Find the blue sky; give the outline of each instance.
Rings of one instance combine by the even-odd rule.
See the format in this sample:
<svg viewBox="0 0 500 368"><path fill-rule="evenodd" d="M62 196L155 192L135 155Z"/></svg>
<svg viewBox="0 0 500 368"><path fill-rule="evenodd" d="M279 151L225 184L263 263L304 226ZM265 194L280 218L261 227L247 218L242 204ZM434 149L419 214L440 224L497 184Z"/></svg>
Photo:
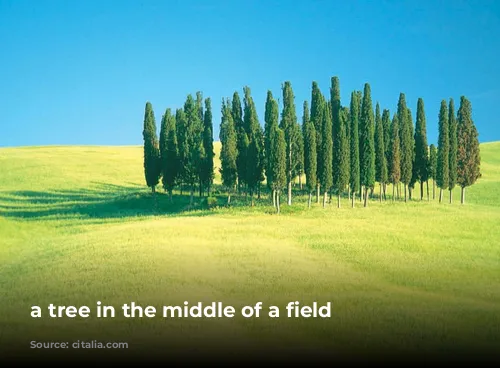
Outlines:
<svg viewBox="0 0 500 368"><path fill-rule="evenodd" d="M425 103L429 143L437 142L437 117L440 100L454 97L457 107L461 94L469 97L472 103L474 120L478 128L481 142L500 140L500 128L496 113L500 104L500 1L269 1L151 1L42 1L0 0L0 146L56 145L67 144L118 145L142 144L142 127L145 101L150 101L153 105L158 126L165 109L181 107L187 95L199 90L214 102L214 139L218 140L220 117L220 100L247 85L251 88L262 125L266 93L269 88L276 97L281 97L281 83L290 80L296 97L297 116L301 118L303 101L310 98L312 80L318 81L322 92L329 95L330 79L335 75L340 78L342 104L348 105L351 90L362 90L365 81L370 83L373 101L394 112L400 91L405 93L415 118L417 98L422 97Z"/></svg>

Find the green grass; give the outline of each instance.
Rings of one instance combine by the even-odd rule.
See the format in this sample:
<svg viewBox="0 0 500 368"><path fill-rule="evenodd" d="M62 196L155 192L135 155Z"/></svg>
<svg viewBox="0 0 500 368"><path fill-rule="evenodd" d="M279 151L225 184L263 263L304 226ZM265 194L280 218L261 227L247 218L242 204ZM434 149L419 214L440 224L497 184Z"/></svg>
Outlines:
<svg viewBox="0 0 500 368"><path fill-rule="evenodd" d="M342 209L337 209L335 200L325 210L316 204L308 211L305 196L297 196L292 206L283 205L281 216L275 215L266 192L253 208L246 206L245 197L234 197L232 209L224 207L225 193L216 193L220 208L205 210L199 197L190 208L188 195L176 193L172 205L164 193L159 193L156 205L144 184L141 147L33 147L0 149L0 349L15 349L33 340L47 341L48 330L52 340L108 340L129 342L131 349L162 349L189 344L210 349L222 345L228 350L242 346L307 347L326 348L339 352L431 352L496 351L500 333L500 143L481 144L483 178L467 190L466 205L459 205L459 189L455 190L453 204L443 203L414 200L409 203L371 200L368 208L350 208L347 198L342 198ZM289 301L333 303L332 317L328 319L249 318L217 319L128 319L118 316L112 319L72 319L30 318L30 306L35 305L88 305L94 309L97 301L117 307L129 302L157 306L181 303L185 300L191 303L218 301L237 307L258 302L283 308Z"/></svg>

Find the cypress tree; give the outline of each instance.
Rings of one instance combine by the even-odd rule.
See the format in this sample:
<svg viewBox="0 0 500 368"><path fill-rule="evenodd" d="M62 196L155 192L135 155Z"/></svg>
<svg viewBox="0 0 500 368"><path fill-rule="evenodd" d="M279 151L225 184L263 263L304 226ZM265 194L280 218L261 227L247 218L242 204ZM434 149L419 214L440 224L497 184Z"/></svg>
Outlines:
<svg viewBox="0 0 500 368"><path fill-rule="evenodd" d="M417 104L417 109L415 133L415 161L417 176L420 182L420 199L423 200L423 182L427 183L427 199L429 199L428 181L429 177L428 171L429 163L429 149L427 141L426 122L423 99L419 97Z"/></svg>
<svg viewBox="0 0 500 368"><path fill-rule="evenodd" d="M449 184L449 124L447 106L446 101L442 99L439 115L439 124L438 147L438 154L437 165L436 180L437 184L440 189L439 201L441 204L443 195L443 190L447 188Z"/></svg>
<svg viewBox="0 0 500 368"><path fill-rule="evenodd" d="M187 162L189 153L189 149L187 137L186 124L186 116L182 108L177 108L175 118L177 135L178 157L178 178L180 186L180 193L182 196L183 188L183 184L185 184L187 175L186 172Z"/></svg>
<svg viewBox="0 0 500 368"><path fill-rule="evenodd" d="M408 113L408 109L406 105L405 95L402 92L399 99L397 113L400 132L399 131L401 146L400 152L401 156L401 181L404 185L404 200L407 201L407 187L410 183L413 175L413 169L414 145L414 138L412 132L412 124L410 120L411 114Z"/></svg>
<svg viewBox="0 0 500 368"><path fill-rule="evenodd" d="M249 142L248 141L248 137L245 131L243 120L243 112L242 107L241 100L237 91L235 91L233 95L232 104L232 117L234 122L237 135L237 140L238 154L237 158L238 178L238 190L241 190L245 183L246 175L247 151Z"/></svg>
<svg viewBox="0 0 500 368"><path fill-rule="evenodd" d="M285 135L282 129L275 127L271 132L271 156L273 164L272 169L272 175L273 179L272 184L273 193L275 193L276 197L275 201L276 205L277 213L280 214L280 193L286 183L286 146Z"/></svg>
<svg viewBox="0 0 500 368"><path fill-rule="evenodd" d="M389 161L388 169L389 179L393 186L393 190L392 199L394 202L395 194L395 190L400 182L401 172L400 157L401 159L400 150L400 143L399 134L400 130L399 126L398 115L394 114L391 127L390 148Z"/></svg>
<svg viewBox="0 0 500 368"><path fill-rule="evenodd" d="M304 134L304 151L305 167L306 181L307 189L309 194L308 205L309 209L311 206L312 197L312 193L317 187L317 157L316 138L317 136L313 122L308 119L308 113L307 100L304 103L304 116L303 120Z"/></svg>
<svg viewBox="0 0 500 368"><path fill-rule="evenodd" d="M349 182L350 160L350 147L347 135L347 127L349 124L349 116L347 108L341 108L339 114L339 123L336 129L336 141L332 148L336 148L334 158L337 162L333 167L336 173L334 176L335 180L334 185L337 191L337 204L339 209L341 206L340 202L341 194L345 189Z"/></svg>
<svg viewBox="0 0 500 368"><path fill-rule="evenodd" d="M322 119L323 110L322 101L323 97L318 85L314 80L312 83L311 110L311 120L314 126L316 133L317 160L317 174L318 174L316 182L317 182L316 195L316 202L319 203L320 199L320 191L321 181L319 176L321 171L320 166L321 166L322 134L322 129L323 117Z"/></svg>
<svg viewBox="0 0 500 368"><path fill-rule="evenodd" d="M415 133L411 111L408 107L407 112L410 130L412 154L412 173L410 181L408 185L408 189L409 197L410 201L412 198L413 190L415 186L415 184L418 180L417 165L416 167L415 160L416 155L415 152Z"/></svg>
<svg viewBox="0 0 500 368"><path fill-rule="evenodd" d="M481 177L480 168L480 150L477 130L472 118L472 110L470 101L465 96L461 96L457 119L457 179L457 183L461 188L461 204L465 204L465 188L474 184L477 179Z"/></svg>
<svg viewBox="0 0 500 368"><path fill-rule="evenodd" d="M155 193L156 185L158 185L161 173L159 145L155 120L154 113L151 103L147 102L145 108L143 132L144 146L144 166L145 178L147 186L151 188L153 194Z"/></svg>
<svg viewBox="0 0 500 368"><path fill-rule="evenodd" d="M253 196L256 191L259 184L262 179L262 171L264 167L262 162L263 140L263 134L261 131L261 127L258 121L258 117L253 99L251 96L251 91L249 87L244 87L244 121L245 131L248 132L248 143L247 156L246 171L247 175L245 180L248 186L252 207L254 204L254 200Z"/></svg>
<svg viewBox="0 0 500 368"><path fill-rule="evenodd" d="M332 132L331 112L327 103L322 96L321 106L323 110L322 117L322 142L320 164L319 166L320 170L319 174L324 195L323 196L323 207L326 206L327 197L329 189L331 188L333 183L332 168L332 157L333 144L331 130Z"/></svg>
<svg viewBox="0 0 500 368"><path fill-rule="evenodd" d="M384 140L384 146L385 144L384 153L385 154L387 173L389 169L388 167L390 158L390 152L391 148L390 144L391 134L391 123L390 112L388 109L384 109L382 113L382 121ZM386 187L390 182L389 178L389 174L387 174L387 179L385 183L383 183L383 189L384 201L386 198Z"/></svg>
<svg viewBox="0 0 500 368"><path fill-rule="evenodd" d="M293 161L294 155L293 150L296 139L297 127L296 129L297 120L292 87L290 82L286 81L282 87L283 95L283 109L281 118L280 127L284 131L287 149L286 153L287 159L286 163L287 177L287 201L288 205L291 205L292 197L292 181L294 178L294 170L295 162Z"/></svg>
<svg viewBox="0 0 500 368"><path fill-rule="evenodd" d="M203 123L204 127L203 136L204 157L202 169L201 174L201 182L207 190L207 195L210 196L210 190L213 183L214 173L214 156L215 154L213 150L213 129L212 116L211 99L206 97L205 102L205 111L203 115Z"/></svg>
<svg viewBox="0 0 500 368"><path fill-rule="evenodd" d="M432 198L434 201L435 197L435 186L437 167L437 150L435 145L431 143L430 147L429 160L429 166L428 170L429 176L433 181L433 194Z"/></svg>
<svg viewBox="0 0 500 368"><path fill-rule="evenodd" d="M361 112L361 116L359 132L360 140L360 182L364 189L364 206L367 207L368 190L373 187L375 179L375 158L374 135L374 118L370 85L365 82Z"/></svg>
<svg viewBox="0 0 500 368"><path fill-rule="evenodd" d="M199 92L196 92L196 106L198 110L199 116L199 121L204 122L203 100L203 95L201 91L197 91Z"/></svg>
<svg viewBox="0 0 500 368"><path fill-rule="evenodd" d="M449 200L452 204L452 196L453 190L457 182L457 138L457 121L455 115L454 99L450 99L449 104L449 120L448 118L449 126L449 188Z"/></svg>
<svg viewBox="0 0 500 368"><path fill-rule="evenodd" d="M160 149L162 172L162 183L165 190L169 192L170 201L172 201L172 191L176 184L179 167L177 137L175 116L171 113L171 109L168 107L162 120L160 138Z"/></svg>
<svg viewBox="0 0 500 368"><path fill-rule="evenodd" d="M352 207L354 207L355 201L355 197L356 193L360 190L360 176L359 153L359 131L358 133L359 125L359 101L357 92L351 92L350 113L350 125L351 123L350 132L350 188L352 195Z"/></svg>
<svg viewBox="0 0 500 368"><path fill-rule="evenodd" d="M294 138L292 150L292 155L293 169L292 176L293 178L298 177L299 189L302 190L302 177L304 173L304 139L301 126L297 121L294 125L294 132L293 136Z"/></svg>
<svg viewBox="0 0 500 368"><path fill-rule="evenodd" d="M195 185L199 181L205 155L202 136L203 130L203 123L200 119L199 110L191 94L188 96L184 105L184 110L186 117L186 135L188 151L187 158L184 169L186 183L190 186L191 195L190 200L190 204L193 205L193 200Z"/></svg>
<svg viewBox="0 0 500 368"><path fill-rule="evenodd" d="M279 114L277 101L274 98L271 91L268 90L267 95L265 107L265 135L266 169L266 180L268 188L272 191L272 167L273 163L270 158L271 156L271 134L274 128L278 127ZM273 202L275 198L273 193Z"/></svg>
<svg viewBox="0 0 500 368"><path fill-rule="evenodd" d="M378 103L376 104L375 123L375 180L379 182L380 188L380 196L379 200L382 201L383 191L383 187L387 180L387 163L385 153L384 131L383 122L380 113L380 108Z"/></svg>
<svg viewBox="0 0 500 368"><path fill-rule="evenodd" d="M222 145L220 154L221 166L220 170L222 182L222 185L228 190L228 205L230 204L231 198L231 193L236 185L237 179L237 167L236 163L238 151L237 150L237 136L231 111L229 99L226 103L223 99L222 104L222 114L220 131L219 136Z"/></svg>
<svg viewBox="0 0 500 368"><path fill-rule="evenodd" d="M341 159L343 161L342 153L341 140L343 139L340 135L340 113L341 109L340 94L340 86L338 77L331 77L330 100L330 104L332 111L332 132L333 152L332 163L333 185L333 189L340 193L341 189L339 189L341 170L343 170L339 167ZM343 135L347 134L344 130Z"/></svg>

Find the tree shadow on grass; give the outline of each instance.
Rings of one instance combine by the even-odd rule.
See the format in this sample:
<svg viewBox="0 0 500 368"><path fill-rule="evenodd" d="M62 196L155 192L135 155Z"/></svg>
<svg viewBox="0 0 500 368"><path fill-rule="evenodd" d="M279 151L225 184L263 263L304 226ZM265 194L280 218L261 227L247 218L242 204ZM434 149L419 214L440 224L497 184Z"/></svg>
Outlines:
<svg viewBox="0 0 500 368"><path fill-rule="evenodd" d="M168 195L162 192L158 192L153 196L149 190L143 186L132 184L128 186L94 182L92 188L68 189L40 191L20 191L0 192L0 216L11 218L20 218L29 220L50 219L58 220L75 219L91 219L95 220L136 218L146 216L170 215L195 216L206 216L213 213L206 205L206 200L202 197L195 196L192 206L190 202L190 196L175 194L171 202ZM217 201L223 203L222 195Z"/></svg>

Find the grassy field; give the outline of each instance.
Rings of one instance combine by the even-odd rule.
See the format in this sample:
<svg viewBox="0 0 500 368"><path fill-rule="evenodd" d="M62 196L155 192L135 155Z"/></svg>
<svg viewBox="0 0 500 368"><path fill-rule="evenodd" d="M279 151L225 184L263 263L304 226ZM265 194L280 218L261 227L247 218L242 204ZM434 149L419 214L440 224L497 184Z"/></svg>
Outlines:
<svg viewBox="0 0 500 368"><path fill-rule="evenodd" d="M197 349L235 351L267 346L276 351L281 348L312 348L344 354L382 354L495 352L500 339L500 143L481 144L483 178L467 190L466 205L459 205L459 188L455 191L453 204L435 201L387 202L370 201L368 208L351 208L346 197L338 210L335 201L325 209L316 204L308 211L305 196L295 198L292 206L283 205L281 215L275 215L266 193L254 208L243 206L245 198L234 198L234 208L224 208L224 192L219 195L220 208L209 210L201 208L200 198L196 197L197 209L188 211L189 197L177 194L171 205L166 194L159 193L156 209L143 177L142 147L33 147L0 149L0 351L28 351L29 340L56 341L92 340L129 342L129 350L159 352L191 346ZM185 300L191 303L218 301L237 307L258 302L283 308L289 301L333 303L332 318L267 318L261 318L205 319L124 318L119 315L121 305L133 301L144 306L182 304ZM117 317L80 319L30 318L30 306L37 305L46 308L47 304L90 306L94 312L97 301L117 307Z"/></svg>

